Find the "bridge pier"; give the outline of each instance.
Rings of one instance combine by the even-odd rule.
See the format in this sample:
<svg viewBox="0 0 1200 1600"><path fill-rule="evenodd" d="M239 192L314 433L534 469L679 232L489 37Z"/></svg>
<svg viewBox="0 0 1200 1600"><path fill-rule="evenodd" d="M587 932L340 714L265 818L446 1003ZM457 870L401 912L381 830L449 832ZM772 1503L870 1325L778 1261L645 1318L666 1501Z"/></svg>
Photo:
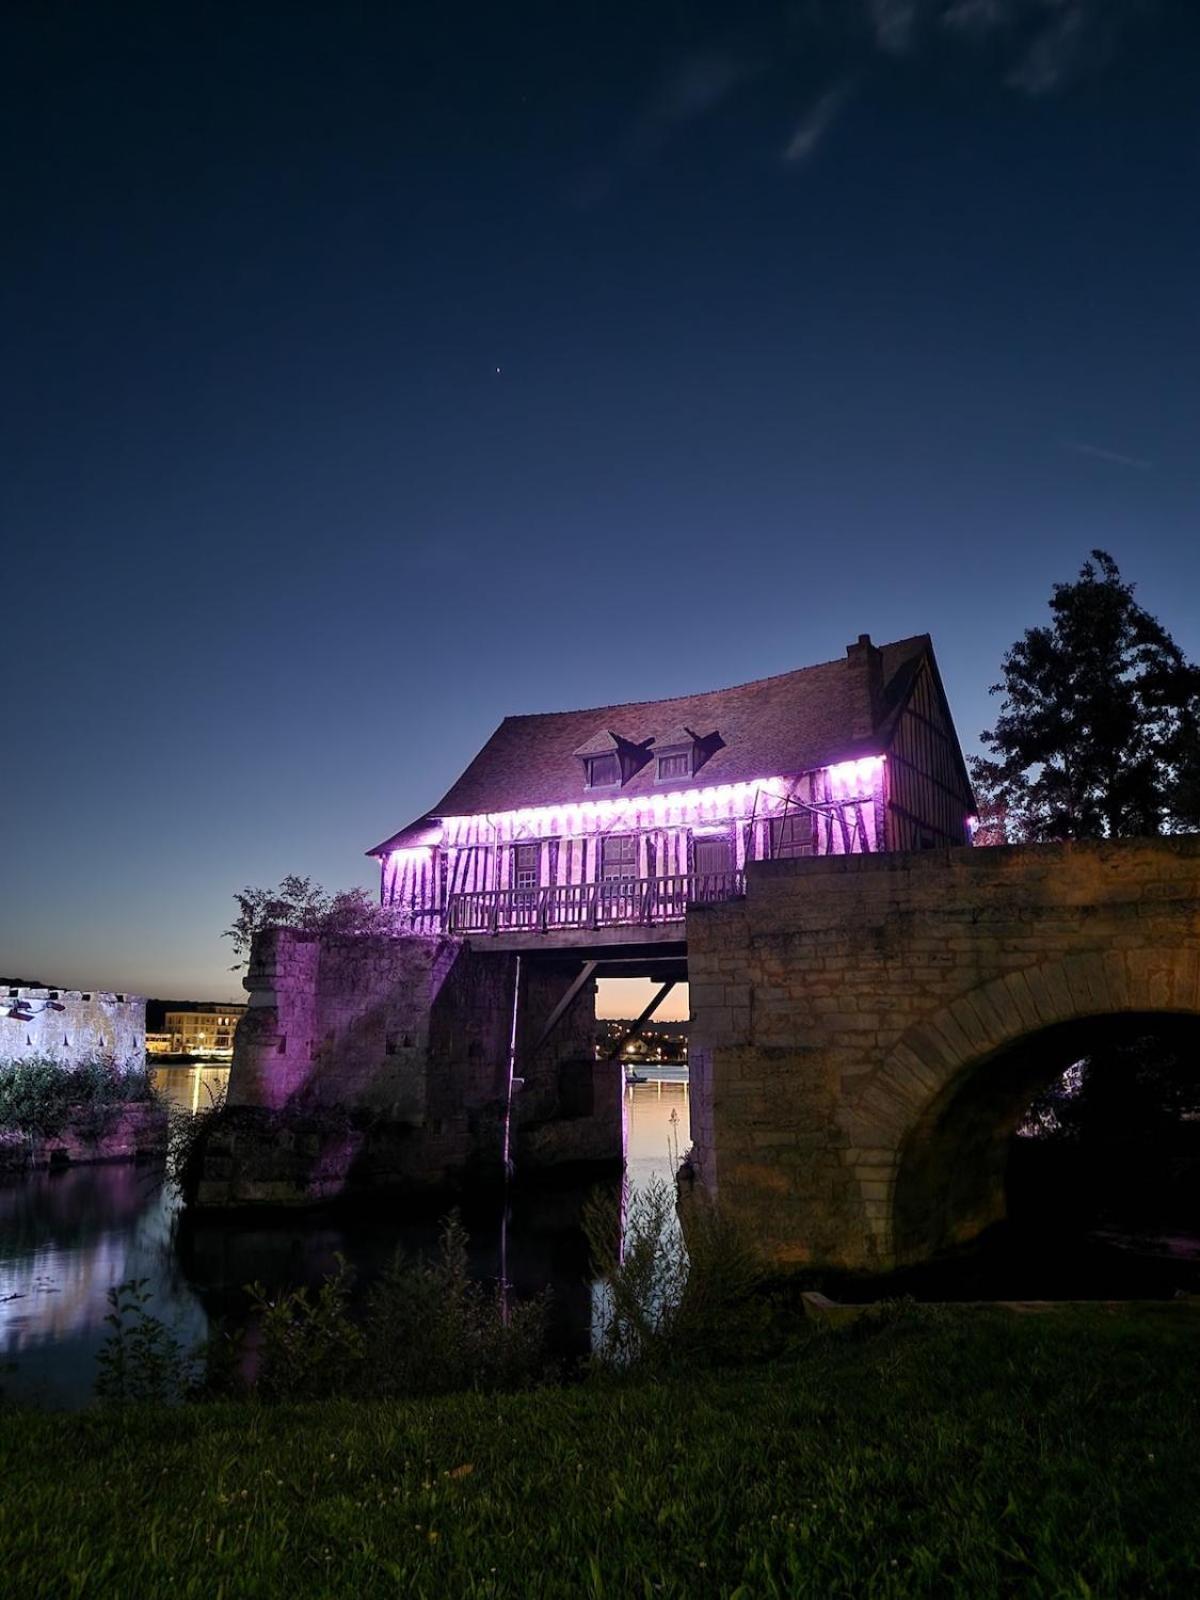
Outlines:
<svg viewBox="0 0 1200 1600"><path fill-rule="evenodd" d="M256 937L245 982L251 1001L237 1033L225 1115L198 1152L189 1197L200 1206L308 1204L356 1191L440 1192L500 1180L517 957L511 952L474 949L466 939L406 937L335 938L274 928ZM573 1165L613 1168L622 1161L619 1069L595 1061L595 985L587 982L569 995L581 962L560 958L524 957L517 1006L516 1076L523 1081L513 1100L513 1154L520 1176Z"/></svg>
<svg viewBox="0 0 1200 1600"><path fill-rule="evenodd" d="M812 1266L879 1271L924 1259L968 1241L1004 1214L1004 1170L1009 1140L1031 1096L1115 1027L1144 1028L1147 1018L1200 1020L1200 838L1187 837L823 858L750 865L744 901L690 909L688 919L694 1160L701 1183L723 1208L741 1219L780 1269Z"/></svg>

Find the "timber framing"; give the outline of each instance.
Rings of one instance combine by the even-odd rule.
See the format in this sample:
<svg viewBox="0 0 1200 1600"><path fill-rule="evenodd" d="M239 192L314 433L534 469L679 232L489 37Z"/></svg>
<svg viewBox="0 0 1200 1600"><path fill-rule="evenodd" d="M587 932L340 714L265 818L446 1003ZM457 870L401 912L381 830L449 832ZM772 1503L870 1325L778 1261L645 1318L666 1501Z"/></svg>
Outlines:
<svg viewBox="0 0 1200 1600"><path fill-rule="evenodd" d="M369 851L381 864L381 903L395 908L403 931L464 938L497 951L523 952L552 947L580 951L680 941L690 908L742 898L747 867L758 861L967 844L974 799L930 640L925 634L876 647L864 633L840 659L734 688L670 700L507 718L434 809ZM591 788L589 762L631 750L639 759L614 761L611 783Z"/></svg>

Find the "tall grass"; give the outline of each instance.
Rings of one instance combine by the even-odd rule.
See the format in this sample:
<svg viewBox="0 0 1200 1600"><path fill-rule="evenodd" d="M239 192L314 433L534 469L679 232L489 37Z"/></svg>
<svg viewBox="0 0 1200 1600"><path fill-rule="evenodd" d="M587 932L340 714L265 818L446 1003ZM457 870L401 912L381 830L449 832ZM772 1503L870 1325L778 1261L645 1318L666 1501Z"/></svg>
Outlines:
<svg viewBox="0 0 1200 1600"><path fill-rule="evenodd" d="M221 1397L277 1403L345 1397L382 1399L470 1390L496 1392L532 1387L555 1376L547 1345L548 1295L516 1302L499 1286L490 1288L471 1279L467 1268L467 1236L455 1215L444 1222L438 1255L430 1261L397 1255L361 1303L354 1304L354 1275L343 1259L316 1289L301 1287L271 1294L260 1285L249 1285L251 1339L241 1330L216 1329L208 1341L186 1352L151 1308L144 1280L130 1280L109 1291L109 1335L98 1355L97 1397L110 1404L153 1402L163 1405Z"/></svg>
<svg viewBox="0 0 1200 1600"><path fill-rule="evenodd" d="M1093 1307L1034 1316L959 1308L939 1322L903 1317L811 1338L794 1360L731 1371L683 1371L518 1394L265 1406L132 1407L119 1414L45 1415L0 1411L0 1567L6 1600L59 1595L115 1600L226 1600L287 1595L292 1600L696 1600L898 1600L911 1596L1145 1597L1195 1595L1200 1567L1200 1402L1193 1376L1200 1347L1200 1315L1184 1305L1155 1311Z"/></svg>
<svg viewBox="0 0 1200 1600"><path fill-rule="evenodd" d="M594 1356L600 1366L622 1370L727 1365L763 1358L778 1346L778 1325L765 1289L768 1278L753 1241L744 1230L714 1207L696 1202L688 1208L686 1229L679 1222L674 1187L658 1177L641 1189L625 1187L620 1203L595 1198L585 1210L584 1224L600 1289Z"/></svg>

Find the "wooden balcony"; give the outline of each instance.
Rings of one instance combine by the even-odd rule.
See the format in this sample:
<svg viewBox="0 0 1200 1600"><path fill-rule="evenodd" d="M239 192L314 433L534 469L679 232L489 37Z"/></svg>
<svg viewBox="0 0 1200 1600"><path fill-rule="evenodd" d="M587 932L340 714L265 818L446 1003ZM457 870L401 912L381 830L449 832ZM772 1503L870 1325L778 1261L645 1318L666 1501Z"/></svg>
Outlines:
<svg viewBox="0 0 1200 1600"><path fill-rule="evenodd" d="M688 905L727 901L744 895L744 873L730 871L644 879L614 879L601 882L537 888L463 893L449 897L446 931L455 934L493 934L512 931L537 932L565 929L588 930L616 926L647 925L684 921Z"/></svg>

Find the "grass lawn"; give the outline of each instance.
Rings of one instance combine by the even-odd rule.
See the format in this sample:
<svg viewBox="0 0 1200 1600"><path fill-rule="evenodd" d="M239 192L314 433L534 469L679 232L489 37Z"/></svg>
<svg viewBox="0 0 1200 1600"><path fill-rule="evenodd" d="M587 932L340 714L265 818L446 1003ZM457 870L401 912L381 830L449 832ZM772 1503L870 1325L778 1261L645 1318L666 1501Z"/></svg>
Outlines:
<svg viewBox="0 0 1200 1600"><path fill-rule="evenodd" d="M803 1337L789 1361L723 1374L580 1387L497 1398L469 1396L399 1404L334 1402L298 1407L206 1405L168 1412L0 1413L0 1591L10 1600L33 1596L335 1596L690 1597L1200 1594L1200 1462L1195 1365L1200 1345L1200 1311L1187 1306L1024 1314L964 1309Z"/></svg>

